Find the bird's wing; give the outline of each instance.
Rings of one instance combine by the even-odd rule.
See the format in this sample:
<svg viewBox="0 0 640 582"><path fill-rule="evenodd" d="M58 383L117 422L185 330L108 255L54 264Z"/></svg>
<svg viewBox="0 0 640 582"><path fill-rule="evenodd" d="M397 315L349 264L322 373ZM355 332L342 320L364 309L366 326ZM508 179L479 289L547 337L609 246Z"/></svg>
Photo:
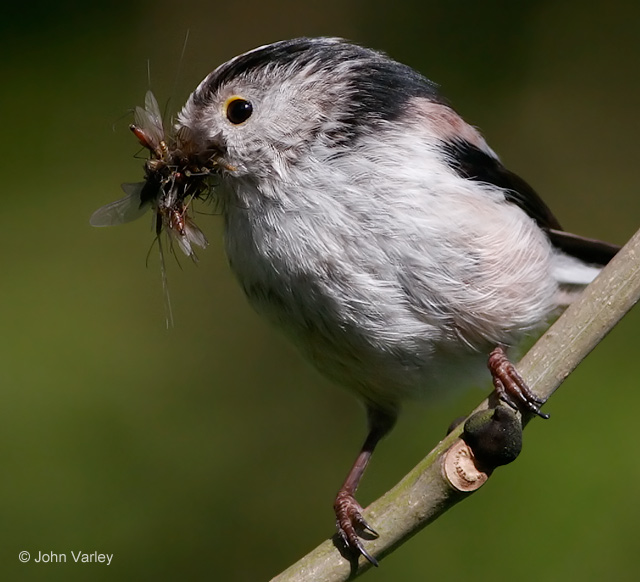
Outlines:
<svg viewBox="0 0 640 582"><path fill-rule="evenodd" d="M621 248L617 245L565 232L549 208L532 187L524 180L504 167L497 157L464 140L458 139L444 142L449 163L460 175L468 179L495 185L504 191L506 200L518 206L534 219L547 234L552 244L563 252L584 262L600 265L606 265Z"/></svg>

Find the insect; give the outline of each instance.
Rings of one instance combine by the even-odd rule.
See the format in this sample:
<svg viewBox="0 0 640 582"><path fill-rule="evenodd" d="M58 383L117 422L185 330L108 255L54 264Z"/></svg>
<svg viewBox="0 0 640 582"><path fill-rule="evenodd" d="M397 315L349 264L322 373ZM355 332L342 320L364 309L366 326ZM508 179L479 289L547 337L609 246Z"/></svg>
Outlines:
<svg viewBox="0 0 640 582"><path fill-rule="evenodd" d="M154 227L160 255L161 271L167 311L167 326L172 325L172 316L168 293L162 234L167 232L171 251L175 241L186 256L197 262L194 246L206 248L208 242L204 234L189 215L193 200L206 198L210 190L208 178L216 160L207 158L207 151L200 149L197 156L183 132L175 135L166 134L157 101L152 92L147 91L144 108L136 106L133 123L130 128L142 146L149 151L150 157L144 164L145 178L143 182L121 184L126 196L97 209L90 218L90 225L97 227L112 226L134 221L150 210L154 213Z"/></svg>

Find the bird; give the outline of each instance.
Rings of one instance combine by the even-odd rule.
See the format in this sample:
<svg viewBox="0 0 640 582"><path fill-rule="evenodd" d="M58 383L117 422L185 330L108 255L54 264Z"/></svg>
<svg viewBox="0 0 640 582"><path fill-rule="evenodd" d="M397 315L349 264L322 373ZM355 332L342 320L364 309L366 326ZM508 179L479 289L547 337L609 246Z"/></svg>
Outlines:
<svg viewBox="0 0 640 582"><path fill-rule="evenodd" d="M348 550L376 565L378 560L365 549L361 532L376 533L363 517L355 492L377 443L392 430L402 407L418 399L430 399L491 378L501 399L513 407L545 417L538 400L518 374L508 354L528 336L540 331L588 285L620 248L616 245L566 232L545 203L529 184L505 167L477 129L466 122L440 94L437 85L418 72L384 54L341 38L296 38L260 46L217 67L195 89L177 117L166 147L152 149L146 172L145 202L167 215L167 199L171 210L187 213L186 198L204 193L203 175L212 176L224 223L224 242L230 266L252 306L285 333L322 374L355 393L367 410L368 436L334 501L338 534ZM141 188L130 188L130 198L139 206Z"/></svg>

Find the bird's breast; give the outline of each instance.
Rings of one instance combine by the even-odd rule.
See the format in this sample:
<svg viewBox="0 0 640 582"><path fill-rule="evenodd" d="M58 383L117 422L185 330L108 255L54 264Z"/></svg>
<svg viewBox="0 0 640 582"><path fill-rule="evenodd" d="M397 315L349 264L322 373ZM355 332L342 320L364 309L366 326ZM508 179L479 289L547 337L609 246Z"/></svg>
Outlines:
<svg viewBox="0 0 640 582"><path fill-rule="evenodd" d="M388 202L362 212L336 200L332 210L307 205L291 206L255 195L253 203L230 205L226 212L226 248L231 266L254 308L284 330L326 375L380 401L395 393L405 396L443 385L460 375L465 360L480 362L493 344L516 342L523 334L540 325L553 308L556 286L550 274L552 252L546 239L533 222L515 207L481 199L464 209L465 200L442 205L441 196L424 197L424 208L406 212L390 212Z"/></svg>

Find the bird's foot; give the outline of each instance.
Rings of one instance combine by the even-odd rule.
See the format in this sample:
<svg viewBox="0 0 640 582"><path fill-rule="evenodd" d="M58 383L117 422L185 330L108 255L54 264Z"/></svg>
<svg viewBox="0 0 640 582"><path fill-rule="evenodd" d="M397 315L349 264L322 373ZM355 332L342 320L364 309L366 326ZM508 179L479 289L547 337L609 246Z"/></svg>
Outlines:
<svg viewBox="0 0 640 582"><path fill-rule="evenodd" d="M549 419L549 415L540 411L540 407L544 402L531 391L524 380L517 371L512 363L511 363L502 347L496 347L490 354L488 362L488 367L492 375L494 385L497 393L500 399L516 409L523 409L545 419Z"/></svg>
<svg viewBox="0 0 640 582"><path fill-rule="evenodd" d="M363 509L353 496L349 492L341 490L335 499L334 506L338 534L348 549L355 553L364 557L374 566L378 566L378 562L364 547L359 537L363 534L367 534L372 538L377 538L378 534L367 522L362 515Z"/></svg>

